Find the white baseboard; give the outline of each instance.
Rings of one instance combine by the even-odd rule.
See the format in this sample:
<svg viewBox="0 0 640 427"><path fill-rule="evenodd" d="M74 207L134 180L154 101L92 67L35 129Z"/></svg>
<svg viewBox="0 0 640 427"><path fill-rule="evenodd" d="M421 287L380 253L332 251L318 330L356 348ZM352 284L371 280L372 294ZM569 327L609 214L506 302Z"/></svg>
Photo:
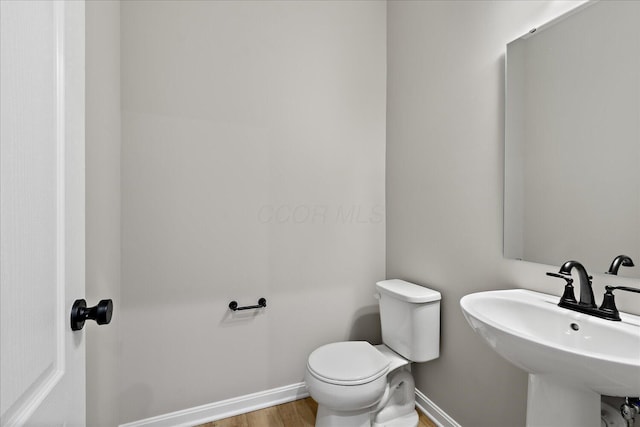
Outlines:
<svg viewBox="0 0 640 427"><path fill-rule="evenodd" d="M189 427L229 417L304 398L310 395L304 382L303 382L282 387L233 398L196 407L149 418L120 425L120 427Z"/></svg>
<svg viewBox="0 0 640 427"><path fill-rule="evenodd" d="M119 427L190 427L238 415L304 398L309 396L305 382L290 385L242 396L170 413L120 425ZM462 427L456 421L440 408L420 391L416 388L415 392L417 409L426 415L439 427Z"/></svg>
<svg viewBox="0 0 640 427"><path fill-rule="evenodd" d="M439 427L460 427L462 426L458 423L444 411L439 407L419 390L415 389L416 401L416 408L427 416Z"/></svg>

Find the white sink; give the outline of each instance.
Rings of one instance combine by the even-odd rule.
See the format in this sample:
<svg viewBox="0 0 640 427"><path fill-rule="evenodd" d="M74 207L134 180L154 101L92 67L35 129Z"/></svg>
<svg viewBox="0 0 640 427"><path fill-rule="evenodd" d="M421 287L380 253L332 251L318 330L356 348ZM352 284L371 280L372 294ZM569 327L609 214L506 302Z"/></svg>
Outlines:
<svg viewBox="0 0 640 427"><path fill-rule="evenodd" d="M471 326L502 357L529 373L529 390L527 416L527 426L569 426L596 427L600 425L600 395L625 396L640 396L640 316L621 313L622 321L617 322L606 320L558 307L559 297L521 289L482 292L464 296L460 302L464 315Z"/></svg>

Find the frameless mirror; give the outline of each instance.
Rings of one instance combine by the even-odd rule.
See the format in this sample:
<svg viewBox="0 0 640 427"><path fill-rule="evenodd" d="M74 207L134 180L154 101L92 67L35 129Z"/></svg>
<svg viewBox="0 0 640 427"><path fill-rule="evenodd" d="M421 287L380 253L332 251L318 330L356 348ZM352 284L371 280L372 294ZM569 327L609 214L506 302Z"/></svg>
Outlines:
<svg viewBox="0 0 640 427"><path fill-rule="evenodd" d="M592 272L605 272L616 255L626 254L635 260L636 268L620 268L619 275L640 278L640 1L600 1L583 5L507 45L506 72L504 257L554 265L573 259L580 261Z"/></svg>

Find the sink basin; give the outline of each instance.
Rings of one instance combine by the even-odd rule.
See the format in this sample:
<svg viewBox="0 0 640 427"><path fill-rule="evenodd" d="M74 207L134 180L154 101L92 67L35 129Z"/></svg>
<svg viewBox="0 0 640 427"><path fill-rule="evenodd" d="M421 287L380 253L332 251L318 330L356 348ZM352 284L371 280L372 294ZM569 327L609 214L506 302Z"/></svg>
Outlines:
<svg viewBox="0 0 640 427"><path fill-rule="evenodd" d="M621 322L606 320L558 307L559 297L522 289L476 292L463 297L460 302L464 314L471 327L502 357L529 373L529 390L527 416L527 426L577 425L584 426L600 426L599 411L599 399L601 394L616 396L640 396L640 316L621 313ZM581 415L568 413L580 411L587 412Z"/></svg>
<svg viewBox="0 0 640 427"><path fill-rule="evenodd" d="M560 375L581 383L599 394L615 396L640 396L640 317L621 313L622 322L605 320L558 307L559 297L521 289L482 292L468 295L460 300L465 317L475 331L479 333L496 352L515 365L530 373Z"/></svg>

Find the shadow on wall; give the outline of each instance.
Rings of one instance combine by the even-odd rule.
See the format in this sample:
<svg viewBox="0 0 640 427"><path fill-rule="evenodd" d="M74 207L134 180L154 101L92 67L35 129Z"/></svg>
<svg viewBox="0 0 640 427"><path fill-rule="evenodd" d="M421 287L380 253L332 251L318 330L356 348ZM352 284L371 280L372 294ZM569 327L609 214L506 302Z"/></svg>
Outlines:
<svg viewBox="0 0 640 427"><path fill-rule="evenodd" d="M233 311L229 309L226 309L223 314L218 326L225 327L231 327L244 325L255 320L257 317L266 315L264 309L246 310L237 311Z"/></svg>
<svg viewBox="0 0 640 427"><path fill-rule="evenodd" d="M371 306L366 306L358 309L354 315L349 336L349 341L366 341L374 345L382 344L379 308L376 304Z"/></svg>

